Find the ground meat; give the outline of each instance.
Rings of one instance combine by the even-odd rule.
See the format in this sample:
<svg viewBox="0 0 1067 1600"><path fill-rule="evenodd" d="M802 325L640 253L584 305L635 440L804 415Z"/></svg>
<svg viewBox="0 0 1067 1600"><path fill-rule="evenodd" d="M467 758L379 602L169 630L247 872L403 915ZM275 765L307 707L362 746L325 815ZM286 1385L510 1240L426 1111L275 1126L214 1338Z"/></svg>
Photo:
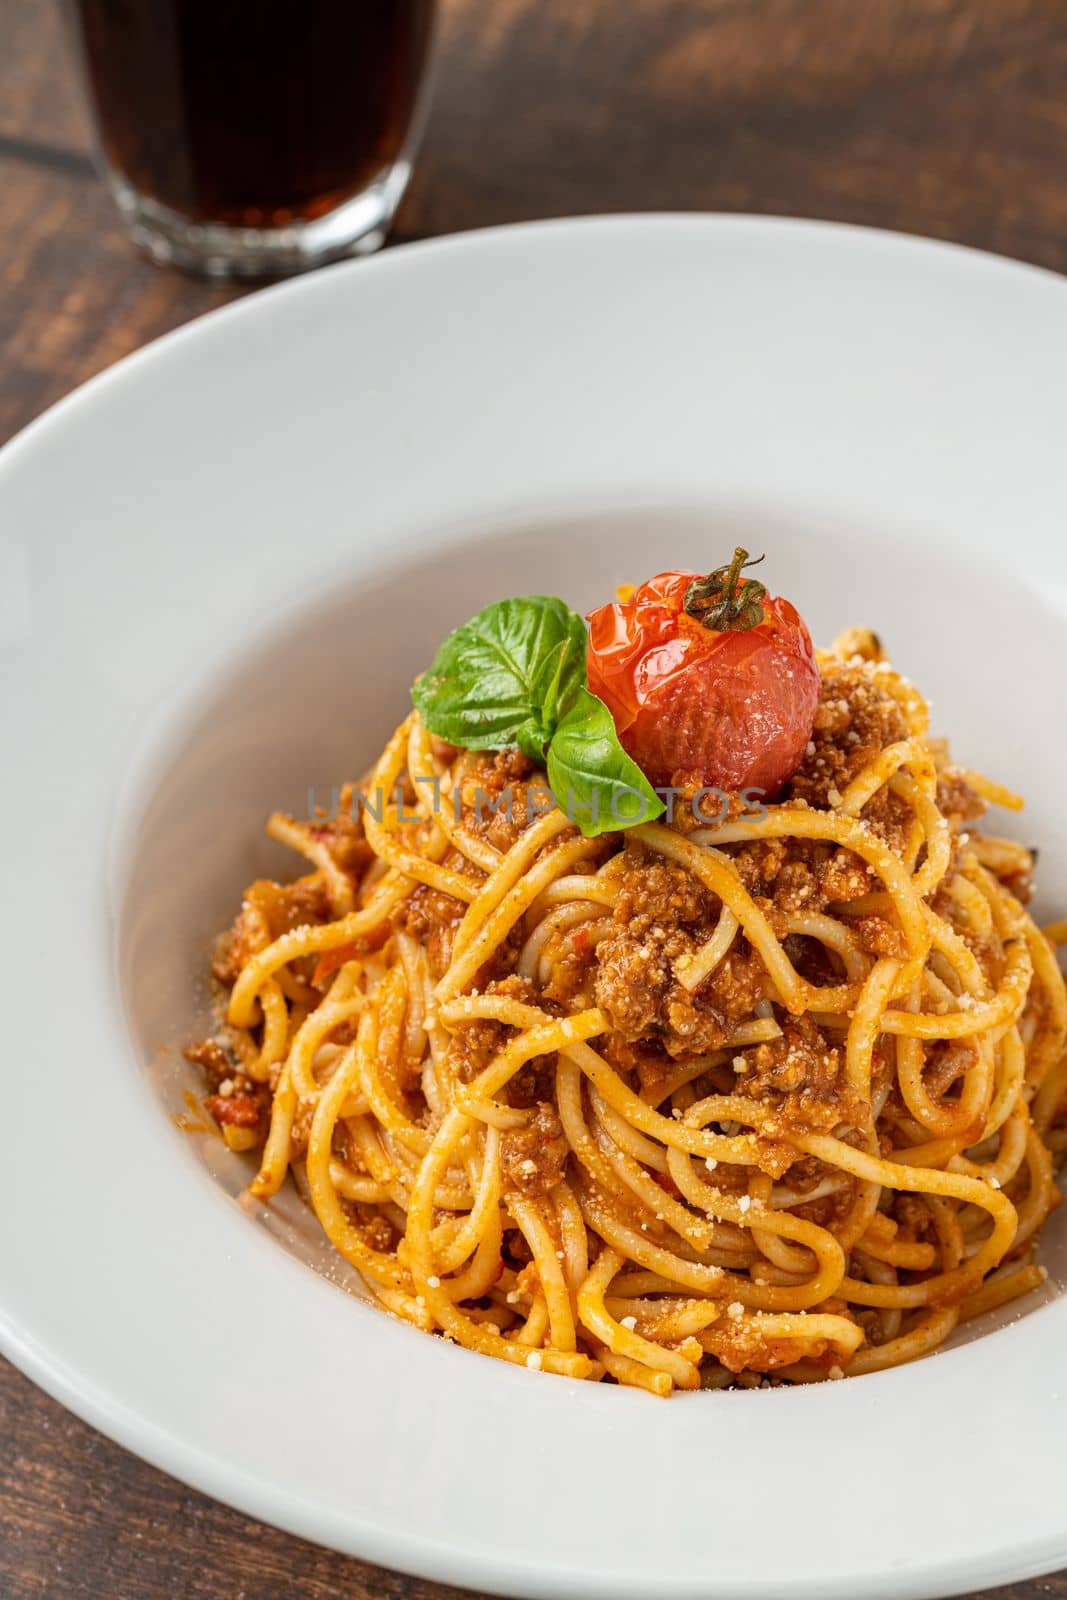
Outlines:
<svg viewBox="0 0 1067 1600"><path fill-rule="evenodd" d="M817 909L821 902L822 892L818 874L813 869L810 858L798 851L796 859L787 859L777 876L774 888L774 902L777 910L793 915ZM794 841L794 843L808 843L808 841Z"/></svg>
<svg viewBox="0 0 1067 1600"><path fill-rule="evenodd" d="M731 1315L728 1311L703 1336L704 1348L732 1372L770 1372L776 1368L794 1363L800 1358L827 1366L836 1359L833 1349L825 1339L812 1337L801 1341L804 1325L802 1316L796 1315L797 1338L771 1337L761 1332L759 1315Z"/></svg>
<svg viewBox="0 0 1067 1600"><path fill-rule="evenodd" d="M851 851L820 841L787 838L754 841L743 845L733 852L733 859L742 883L777 925L782 917L822 912L830 901L846 901L858 898L879 886L876 877L862 860Z"/></svg>
<svg viewBox="0 0 1067 1600"><path fill-rule="evenodd" d="M970 786L962 770L951 765L942 769L938 775L937 790L937 805L957 830L962 824L984 815L988 805Z"/></svg>
<svg viewBox="0 0 1067 1600"><path fill-rule="evenodd" d="M806 1202L790 1207L791 1214L825 1228L833 1230L850 1212L855 1200L855 1180L850 1179L841 1189L814 1201ZM789 1184L793 1185L795 1168L789 1168ZM823 1308L830 1310L829 1303Z"/></svg>
<svg viewBox="0 0 1067 1600"><path fill-rule="evenodd" d="M606 938L600 945L595 986L596 1003L609 1015L613 1028L631 1041L663 1028L666 1000L675 988L672 969L674 958L692 949L692 940L683 931L657 927L639 936L622 930Z"/></svg>
<svg viewBox="0 0 1067 1600"><path fill-rule="evenodd" d="M837 1177L836 1169L830 1168L818 1158L811 1156L802 1156L791 1166L789 1173L789 1188L801 1196L814 1190L829 1177Z"/></svg>
<svg viewBox="0 0 1067 1600"><path fill-rule="evenodd" d="M608 1032L598 1042L598 1050L615 1070L624 1074L636 1072L643 1091L652 1093L671 1076L675 1065L658 1039L630 1041L615 1032Z"/></svg>
<svg viewBox="0 0 1067 1600"><path fill-rule="evenodd" d="M231 1057L221 1043L215 1039L208 1039L187 1046L182 1053L187 1060L201 1069L208 1084L213 1090L217 1090L219 1083L234 1076L236 1069Z"/></svg>
<svg viewBox="0 0 1067 1600"><path fill-rule="evenodd" d="M817 868L823 846L811 841L790 839L767 839L742 845L733 854L734 863L744 886L754 898L771 900L781 910L791 913L820 909L822 901Z"/></svg>
<svg viewBox="0 0 1067 1600"><path fill-rule="evenodd" d="M861 1124L866 1108L858 1102L845 1077L843 1048L831 1042L809 1015L783 1020L781 1037L746 1050L734 1057L735 1092L771 1106L775 1115L760 1127L758 1167L776 1177L791 1169L797 1158L796 1149L789 1141L796 1132L832 1132L842 1126ZM887 1065L876 1056L871 1074L875 1083L879 1083Z"/></svg>
<svg viewBox="0 0 1067 1600"><path fill-rule="evenodd" d="M698 828L739 819L750 820L759 813L760 792L751 792L751 799L742 798L742 793L727 793L716 788L708 792L703 775L682 769L673 773L671 779L671 793L665 796L665 811L662 821L684 835L690 834Z"/></svg>
<svg viewBox="0 0 1067 1600"><path fill-rule="evenodd" d="M626 1040L658 1039L671 1057L714 1050L723 1044L735 1019L750 1017L756 1002L764 996L767 979L763 965L742 935L706 982L692 994L674 977L679 961L697 951L713 933L721 913L721 903L684 869L654 858L648 860L629 846L630 863L620 876L620 893L613 916L613 931L599 944L594 984L595 1002L611 1016L613 1028Z"/></svg>
<svg viewBox="0 0 1067 1600"><path fill-rule="evenodd" d="M693 994L676 981L674 974L678 960L695 952L703 941L681 929L655 924L638 936L628 930L613 934L600 945L595 983L595 1002L610 1015L613 1027L629 1042L657 1037L671 1058L710 1052L723 1046L735 1022L750 1018L757 1002L765 996L767 977L762 961L741 935L708 980Z"/></svg>
<svg viewBox="0 0 1067 1600"><path fill-rule="evenodd" d="M849 849L836 848L821 865L819 871L819 887L825 903L834 902L847 902L858 899L880 887L876 876L863 860Z"/></svg>
<svg viewBox="0 0 1067 1600"><path fill-rule="evenodd" d="M579 1008L583 997L589 996L591 976L595 968L596 951L589 941L588 930L580 925L577 929L568 930L552 939L548 948L550 977L542 992L542 999L552 1002L568 1010Z"/></svg>
<svg viewBox="0 0 1067 1600"><path fill-rule="evenodd" d="M493 1019L477 1019L458 1028L449 1045L449 1059L458 1081L465 1084L471 1082L484 1071L501 1048L512 1031Z"/></svg>
<svg viewBox="0 0 1067 1600"><path fill-rule="evenodd" d="M326 889L317 875L309 875L286 885L263 879L253 883L246 893L244 903L229 934L223 937L215 953L211 971L227 987L233 984L251 957L262 947L264 935L270 942L299 926L329 921L332 913Z"/></svg>
<svg viewBox="0 0 1067 1600"><path fill-rule="evenodd" d="M594 989L596 1002L610 1017L613 1028L630 1042L658 1034L671 1056L713 1050L721 1046L727 1034L726 1017L706 1002L684 990L674 977L675 962L697 949L697 941L684 929L654 924L639 935L623 928L600 943Z"/></svg>
<svg viewBox="0 0 1067 1600"><path fill-rule="evenodd" d="M714 921L720 907L717 897L710 895L685 868L654 858L648 859L637 849L627 846L630 866L620 875L620 890L615 919L628 925L639 935L654 923L677 925L703 925Z"/></svg>
<svg viewBox="0 0 1067 1600"><path fill-rule="evenodd" d="M724 1045L730 1029L726 1017L707 1003L678 985L672 985L664 1001L660 1025L664 1031L664 1041L669 1053L678 1057L709 1052Z"/></svg>
<svg viewBox="0 0 1067 1600"><path fill-rule="evenodd" d="M218 1040L208 1039L187 1046L183 1051L185 1058L201 1069L209 1092L202 1103L219 1127L256 1129L260 1141L265 1138L269 1127L272 1095L269 1086L250 1079L236 1067L227 1051Z"/></svg>
<svg viewBox="0 0 1067 1600"><path fill-rule="evenodd" d="M900 1242L914 1242L922 1239L935 1232L930 1211L922 1198L908 1194L896 1194L893 1203L893 1215L900 1227L896 1236Z"/></svg>
<svg viewBox="0 0 1067 1600"><path fill-rule="evenodd" d="M860 819L898 855L903 855L909 839L914 813L906 800L893 792L892 788L887 785L879 789L863 808Z"/></svg>
<svg viewBox="0 0 1067 1600"><path fill-rule="evenodd" d="M511 1189L527 1195L544 1196L560 1181L569 1148L559 1117L551 1103L538 1103L534 1117L522 1128L507 1131L501 1139L501 1159L505 1191Z"/></svg>
<svg viewBox="0 0 1067 1600"><path fill-rule="evenodd" d="M743 935L738 935L727 955L696 993L702 1005L709 1005L724 1016L728 1031L739 1022L750 1019L758 1002L765 998L767 985L766 971L762 959Z"/></svg>
<svg viewBox="0 0 1067 1600"><path fill-rule="evenodd" d="M838 1097L843 1064L842 1051L836 1046L830 1045L816 1023L807 1014L782 1022L782 1036L749 1049L736 1057L737 1087L741 1093L763 1100L782 1094L795 1096L803 1093L822 1100Z"/></svg>
<svg viewBox="0 0 1067 1600"><path fill-rule="evenodd" d="M550 1005L546 1006L539 995L535 984L517 974L511 974L500 979L494 980L488 984L486 992L527 1005L536 1006L556 1015L556 1008Z"/></svg>
<svg viewBox="0 0 1067 1600"><path fill-rule="evenodd" d="M835 802L834 796L844 792L850 782L885 746L907 738L909 729L900 706L884 686L877 664L854 658L846 662L824 662L822 669L822 690L812 736L803 761L787 787L789 795L823 809Z"/></svg>
<svg viewBox="0 0 1067 1600"><path fill-rule="evenodd" d="M518 750L483 755L473 763L462 784L463 820L471 830L504 854L536 818L538 805L546 810L545 796L536 794L531 798L528 780L535 769L533 763Z"/></svg>
<svg viewBox="0 0 1067 1600"><path fill-rule="evenodd" d="M505 1091L506 1102L516 1109L528 1109L554 1096L558 1055L553 1054L531 1058L510 1081Z"/></svg>
<svg viewBox="0 0 1067 1600"><path fill-rule="evenodd" d="M877 956L886 956L904 960L907 954L906 942L899 926L883 917L871 915L854 919L851 925L861 944L868 953Z"/></svg>
<svg viewBox="0 0 1067 1600"><path fill-rule="evenodd" d="M343 786L339 797L336 816L324 821L320 814L308 819L313 836L325 844L331 856L338 866L357 882L374 859L374 854L365 836L362 811L355 802L356 786L349 783Z"/></svg>
<svg viewBox="0 0 1067 1600"><path fill-rule="evenodd" d="M973 1039L931 1041L925 1047L923 1081L927 1092L934 1101L941 1100L954 1084L976 1065L978 1060L978 1051Z"/></svg>
<svg viewBox="0 0 1067 1600"><path fill-rule="evenodd" d="M614 912L612 932L599 944L593 988L596 1003L610 1015L613 1028L626 1041L658 1041L670 1058L709 1052L721 1047L737 1023L751 1018L758 1002L767 996L768 980L763 961L740 933L726 956L695 992L688 991L675 977L680 962L700 949L713 934L721 913L721 903L682 868L644 856L629 845L630 862L620 876L620 895ZM752 887L770 888L783 881L785 904L807 903L816 883L810 861L791 854L778 840L744 846L737 856ZM759 895L760 905L774 920L779 908L779 900Z"/></svg>
<svg viewBox="0 0 1067 1600"><path fill-rule="evenodd" d="M460 1082L469 1083L488 1067L494 1057L517 1032L514 1028L489 1018L478 1018L457 1028L449 1043L449 1055L452 1068ZM532 985L515 975L487 984L486 993L503 996L527 1004L540 1004ZM522 1078L536 1070L536 1062L529 1062L508 1086L511 1091ZM511 1103L533 1103L520 1099Z"/></svg>
<svg viewBox="0 0 1067 1600"><path fill-rule="evenodd" d="M398 1237L395 1227L382 1215L377 1214L367 1217L363 1222L363 1231L367 1244L373 1249L386 1253L393 1251Z"/></svg>
<svg viewBox="0 0 1067 1600"><path fill-rule="evenodd" d="M431 974L436 980L443 976L450 963L454 936L466 908L462 902L428 885L419 884L399 907L394 918L394 926L404 929L425 946Z"/></svg>
<svg viewBox="0 0 1067 1600"><path fill-rule="evenodd" d="M259 1127L262 1117L262 1102L251 1094L235 1094L227 1097L216 1095L205 1097L204 1106L219 1125L249 1128Z"/></svg>

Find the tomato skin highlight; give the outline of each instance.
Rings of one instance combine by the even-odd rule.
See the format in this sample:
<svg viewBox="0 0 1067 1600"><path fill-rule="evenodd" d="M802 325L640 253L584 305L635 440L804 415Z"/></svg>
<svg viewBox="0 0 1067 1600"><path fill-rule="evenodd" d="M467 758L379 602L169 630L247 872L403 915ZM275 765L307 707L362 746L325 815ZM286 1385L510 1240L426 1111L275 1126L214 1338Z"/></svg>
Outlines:
<svg viewBox="0 0 1067 1600"><path fill-rule="evenodd" d="M683 609L687 592L699 573L665 572L637 587L628 597L589 613L588 683L591 691L605 701L612 713L621 742L652 783L662 787L681 779L731 791L752 788L774 796L799 765L811 734L820 694L820 678L808 629L791 603L780 596L763 599L763 621L743 631L710 629Z"/></svg>

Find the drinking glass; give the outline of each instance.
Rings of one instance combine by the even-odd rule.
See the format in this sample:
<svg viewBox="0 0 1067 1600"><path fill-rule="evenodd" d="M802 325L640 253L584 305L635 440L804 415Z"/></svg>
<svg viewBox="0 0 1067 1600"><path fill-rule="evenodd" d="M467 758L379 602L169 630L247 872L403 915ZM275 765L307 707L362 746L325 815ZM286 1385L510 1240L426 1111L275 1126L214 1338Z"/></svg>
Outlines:
<svg viewBox="0 0 1067 1600"><path fill-rule="evenodd" d="M156 259L219 277L273 275L304 269L336 257L372 251L382 244L406 186L424 111L436 0L67 0L93 111L104 173L133 239Z"/></svg>

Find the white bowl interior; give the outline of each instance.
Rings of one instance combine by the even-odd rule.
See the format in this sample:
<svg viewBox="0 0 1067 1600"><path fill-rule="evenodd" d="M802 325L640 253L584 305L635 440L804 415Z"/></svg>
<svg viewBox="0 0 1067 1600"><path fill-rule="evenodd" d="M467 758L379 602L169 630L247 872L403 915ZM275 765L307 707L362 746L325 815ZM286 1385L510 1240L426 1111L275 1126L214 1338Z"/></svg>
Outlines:
<svg viewBox="0 0 1067 1600"><path fill-rule="evenodd" d="M955 755L1028 796L1023 817L993 816L988 825L1040 846L1038 920L1067 909L1067 844L1056 801L1067 788L1067 747L1047 737L1061 677L1064 620L1056 598L991 565L947 561L914 529L847 525L810 513L789 524L760 508L708 504L637 512L617 507L442 533L432 554L413 563L381 564L375 577L332 589L296 615L262 625L256 644L163 730L151 771L144 774L140 825L128 849L129 869L120 925L120 971L131 1036L165 1114L186 1128L188 1144L227 1193L239 1197L250 1176L250 1160L229 1154L191 1099L200 1083L179 1048L212 1028L207 968L213 938L231 921L245 885L256 876L294 876L297 860L262 834L266 816L277 807L304 815L310 789L324 801L335 785L365 770L409 705L409 686L446 632L493 598L531 592L558 592L583 611L610 596L615 585L670 566L709 570L726 558L736 542L767 555L766 580L797 603L819 643L850 623L870 624L883 636L896 664L932 700L934 731L949 734ZM331 1279L358 1293L355 1275L326 1247L310 1214L292 1193L254 1214L283 1246ZM1024 1315L1067 1286L1067 1225L1061 1212L1046 1228L1041 1255L1051 1274L1046 1291L968 1328L961 1340Z"/></svg>

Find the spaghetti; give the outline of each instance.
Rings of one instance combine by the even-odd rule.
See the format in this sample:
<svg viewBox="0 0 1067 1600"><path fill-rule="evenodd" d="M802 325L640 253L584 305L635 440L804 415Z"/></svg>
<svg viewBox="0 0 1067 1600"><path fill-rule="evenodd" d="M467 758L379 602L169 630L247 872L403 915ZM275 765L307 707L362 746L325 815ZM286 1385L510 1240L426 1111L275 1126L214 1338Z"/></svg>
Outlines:
<svg viewBox="0 0 1067 1600"><path fill-rule="evenodd" d="M396 731L367 782L345 790L335 818L272 817L268 832L305 855L311 870L294 884L254 883L215 960L227 1007L218 1038L190 1050L210 1079L208 1104L232 1149L261 1149L252 1195L268 1202L292 1173L330 1240L388 1312L482 1354L573 1378L608 1378L653 1392L816 1379L888 1368L937 1348L957 1325L1038 1287L1037 1231L1059 1200L1052 1169L1065 1147L1067 996L1053 949L1067 925L1040 932L1026 911L1032 856L1018 844L972 831L984 803L1021 804L993 783L956 767L929 734L922 698L882 660L874 638L853 632L818 661L821 690L811 741L781 800L754 813L734 798L720 815L683 793L673 817L587 838L560 810L526 805L541 778L528 758L443 747L414 711ZM390 797L378 817L366 800L376 792Z"/></svg>

